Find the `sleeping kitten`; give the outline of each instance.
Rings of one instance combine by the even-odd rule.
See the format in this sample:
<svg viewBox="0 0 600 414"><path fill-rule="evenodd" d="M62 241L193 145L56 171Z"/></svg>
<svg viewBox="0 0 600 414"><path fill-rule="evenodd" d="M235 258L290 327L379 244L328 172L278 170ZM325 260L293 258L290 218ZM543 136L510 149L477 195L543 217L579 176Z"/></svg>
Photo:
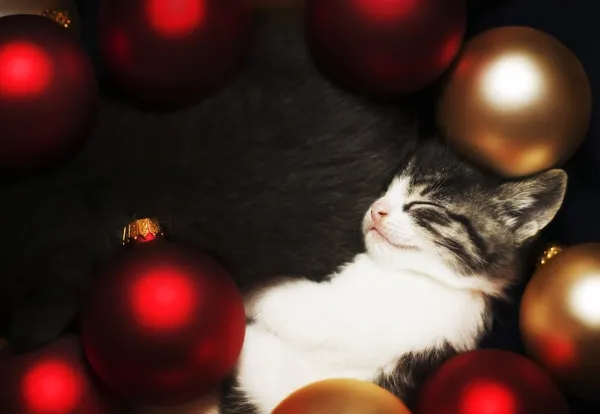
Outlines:
<svg viewBox="0 0 600 414"><path fill-rule="evenodd" d="M442 146L427 144L391 183L383 196L373 203L364 216L362 228L366 250L322 281L313 281L299 277L283 278L253 291L247 296L246 306L249 322L244 348L238 365L235 383L223 400L220 414L255 413L268 414L287 396L304 385L327 378L346 377L375 382L411 404L414 392L431 370L454 354L476 348L491 319L491 299L502 297L505 290L518 276L520 250L553 219L563 201L567 178L564 171L556 169L522 181L501 183L456 160Z"/></svg>

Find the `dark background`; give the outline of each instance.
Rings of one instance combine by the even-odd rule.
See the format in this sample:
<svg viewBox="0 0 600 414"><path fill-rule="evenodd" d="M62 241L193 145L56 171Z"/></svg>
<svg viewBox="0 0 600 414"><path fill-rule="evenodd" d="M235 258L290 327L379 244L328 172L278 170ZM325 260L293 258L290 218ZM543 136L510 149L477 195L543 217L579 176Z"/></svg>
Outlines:
<svg viewBox="0 0 600 414"><path fill-rule="evenodd" d="M600 41L600 2L593 0L471 0L472 4L468 37L492 27L511 25L527 25L544 31L558 38L577 55L587 72L593 89L594 105L592 123L587 138L578 152L565 167L569 175L569 185L565 204L558 216L544 235L546 241L556 241L566 245L600 240L600 187L597 182L600 178L600 133L598 126L600 115L597 104L600 99L600 53L597 48ZM518 306L502 305L494 331L486 341L485 347L498 347L519 352L523 352L518 329ZM79 0L82 15L83 37L85 44L96 64L99 77L102 77L102 69L99 64L95 35L97 11L99 0ZM572 400L573 413L600 413L600 405ZM521 286L517 291L517 296L522 290Z"/></svg>

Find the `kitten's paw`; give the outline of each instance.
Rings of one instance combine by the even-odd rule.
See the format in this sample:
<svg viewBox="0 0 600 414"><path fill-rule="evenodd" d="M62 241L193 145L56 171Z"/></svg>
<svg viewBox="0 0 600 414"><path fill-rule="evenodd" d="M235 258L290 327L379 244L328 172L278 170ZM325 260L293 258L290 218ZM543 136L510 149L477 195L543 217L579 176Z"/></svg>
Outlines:
<svg viewBox="0 0 600 414"><path fill-rule="evenodd" d="M284 340L305 347L317 347L327 342L328 336L332 328L328 323L328 315L327 302L322 301L324 285L304 280L288 281L264 290L253 298L250 306L255 323Z"/></svg>

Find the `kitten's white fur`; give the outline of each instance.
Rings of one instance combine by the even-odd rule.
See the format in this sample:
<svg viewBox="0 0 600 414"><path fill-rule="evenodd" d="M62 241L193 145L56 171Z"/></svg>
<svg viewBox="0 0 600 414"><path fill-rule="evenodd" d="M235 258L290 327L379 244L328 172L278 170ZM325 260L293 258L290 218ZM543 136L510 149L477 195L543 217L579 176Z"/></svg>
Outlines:
<svg viewBox="0 0 600 414"><path fill-rule="evenodd" d="M418 189L409 192L407 178L396 178L380 202L385 203L386 217L373 229L372 206L365 216L363 228L367 250L337 272L326 282L316 283L303 279L284 278L254 291L246 299L246 311L256 322L248 327L244 345L237 369L238 383L252 403L259 407L262 414L268 414L288 395L305 385L322 379L343 377L371 381L382 373L389 373L403 354L413 351L427 350L447 342L460 350L473 349L484 327L486 306L483 293L494 294L500 289L482 278L458 276L438 255L401 207L420 195Z"/></svg>

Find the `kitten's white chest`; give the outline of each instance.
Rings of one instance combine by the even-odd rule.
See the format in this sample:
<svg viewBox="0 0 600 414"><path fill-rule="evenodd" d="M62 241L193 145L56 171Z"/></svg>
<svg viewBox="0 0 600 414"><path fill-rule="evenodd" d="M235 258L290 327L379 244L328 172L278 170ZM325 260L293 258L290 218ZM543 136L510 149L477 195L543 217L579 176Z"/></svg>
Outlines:
<svg viewBox="0 0 600 414"><path fill-rule="evenodd" d="M303 280L289 281L256 293L247 300L247 312L258 321L248 328L246 339L238 367L238 378L240 385L257 406L267 414L285 397L300 387L319 380L338 377L354 378L369 381L393 369L402 355L412 351L422 351L437 347L446 341L461 349L472 348L482 327L483 302L464 292L449 289L414 273L401 274L384 270L372 262L367 256L362 255L333 278L331 282L318 284Z"/></svg>

